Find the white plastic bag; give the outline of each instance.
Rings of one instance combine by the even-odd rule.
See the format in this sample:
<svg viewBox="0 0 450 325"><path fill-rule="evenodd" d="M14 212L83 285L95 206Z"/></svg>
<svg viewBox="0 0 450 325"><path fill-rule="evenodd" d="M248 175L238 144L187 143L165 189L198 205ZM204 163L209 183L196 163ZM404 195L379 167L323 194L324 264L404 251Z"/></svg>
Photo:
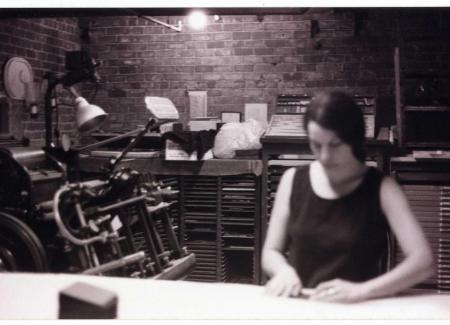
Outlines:
<svg viewBox="0 0 450 325"><path fill-rule="evenodd" d="M250 119L243 123L227 123L223 125L217 135L216 135L213 149L213 153L216 158L228 159L235 157L235 151L237 150L260 149L262 146L260 142L260 136L264 133L264 129L259 122L253 119Z"/></svg>

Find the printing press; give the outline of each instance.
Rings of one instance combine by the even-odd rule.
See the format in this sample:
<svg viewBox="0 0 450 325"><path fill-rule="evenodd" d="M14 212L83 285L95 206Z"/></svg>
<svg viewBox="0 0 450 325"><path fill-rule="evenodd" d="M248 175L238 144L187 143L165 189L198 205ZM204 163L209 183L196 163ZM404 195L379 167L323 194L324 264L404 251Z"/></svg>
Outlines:
<svg viewBox="0 0 450 325"><path fill-rule="evenodd" d="M179 192L157 181L151 174L143 174L129 168L120 168L119 162L136 146L146 133L158 129L160 125L179 118L178 112L170 101L171 106L160 113L158 104L146 103L151 116L144 127L128 133L133 137L117 156L112 158L102 170L102 175L88 181L81 178L78 166L79 156L83 151L99 147L103 141L77 148L70 148L70 140L66 137L59 138L58 118L53 123L53 114L58 111L56 86L61 85L73 96L76 110L75 119L79 132L90 132L99 127L108 114L79 95L74 85L88 80L98 86L100 78L95 69L100 64L85 51L66 51L65 72L61 77L51 71L43 75L47 82L45 94L45 146L41 148L25 147L0 147L0 272L53 272L119 276L123 277L175 279L184 277L194 267L195 257L179 244L175 228L169 210ZM11 72L19 75L24 66L28 68L27 72L32 75L31 66L26 62ZM23 87L22 82L15 82L13 89ZM111 142L123 139L119 136L106 141ZM9 64L25 61L11 59Z"/></svg>
<svg viewBox="0 0 450 325"><path fill-rule="evenodd" d="M194 267L195 257L179 244L172 218L169 211L178 192L158 181L150 174L142 174L130 168L119 168L119 163L151 127L155 127L155 119L150 119L145 128L137 130L138 134L122 152L120 156L113 159L103 168L104 174L101 178L88 181L69 181L67 166L73 165L74 150L69 150L64 159L64 153L49 150L26 147L16 147L0 149L0 236L0 271L52 272L75 273L142 278L177 279L184 277Z"/></svg>

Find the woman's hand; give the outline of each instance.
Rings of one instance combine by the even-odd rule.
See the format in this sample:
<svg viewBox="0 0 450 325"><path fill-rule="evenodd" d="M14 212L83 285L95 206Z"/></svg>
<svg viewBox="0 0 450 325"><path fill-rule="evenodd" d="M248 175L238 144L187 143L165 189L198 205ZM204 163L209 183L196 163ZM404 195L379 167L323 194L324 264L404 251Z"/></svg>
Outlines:
<svg viewBox="0 0 450 325"><path fill-rule="evenodd" d="M369 297L368 291L363 283L357 283L343 280L339 279L328 281L320 283L316 288L314 292L310 297L310 299L314 300L330 302L349 303L359 302L368 299Z"/></svg>
<svg viewBox="0 0 450 325"><path fill-rule="evenodd" d="M291 266L287 265L281 269L270 279L266 285L266 291L269 295L287 297L300 295L300 292L302 288L302 283L295 270Z"/></svg>

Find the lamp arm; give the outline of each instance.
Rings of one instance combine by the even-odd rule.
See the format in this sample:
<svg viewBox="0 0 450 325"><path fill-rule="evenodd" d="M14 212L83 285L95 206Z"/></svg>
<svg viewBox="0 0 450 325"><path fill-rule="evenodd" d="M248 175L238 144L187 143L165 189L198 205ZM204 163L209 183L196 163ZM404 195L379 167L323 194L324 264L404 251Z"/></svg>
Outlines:
<svg viewBox="0 0 450 325"><path fill-rule="evenodd" d="M137 134L135 138L130 141L130 142L121 153L117 158L113 158L109 161L109 165L108 167L110 172L113 172L116 167L120 162L126 155L126 154L134 148L142 138L148 131L149 130L157 126L157 120L154 118L150 118L147 123L145 127Z"/></svg>
<svg viewBox="0 0 450 325"><path fill-rule="evenodd" d="M90 144L80 148L76 148L77 151L80 152L88 150L97 148L110 143L113 142L117 141L124 138L135 135L145 129L143 128L138 128L138 129L130 131L126 133L118 135L114 137L98 142Z"/></svg>

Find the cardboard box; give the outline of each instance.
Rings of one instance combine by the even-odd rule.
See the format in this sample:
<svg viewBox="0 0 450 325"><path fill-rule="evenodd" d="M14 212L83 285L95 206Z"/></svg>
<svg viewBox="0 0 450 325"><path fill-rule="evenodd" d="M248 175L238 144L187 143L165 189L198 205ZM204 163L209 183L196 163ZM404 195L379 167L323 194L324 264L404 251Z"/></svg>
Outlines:
<svg viewBox="0 0 450 325"><path fill-rule="evenodd" d="M222 122L218 119L204 119L202 120L193 120L189 121L188 126L189 124L189 130L192 131L211 130L216 130L217 128L217 124Z"/></svg>
<svg viewBox="0 0 450 325"><path fill-rule="evenodd" d="M190 155L185 150L184 151L180 145L168 139L166 140L165 159L168 160L185 160L194 161L198 160L197 157L197 151L193 151Z"/></svg>

